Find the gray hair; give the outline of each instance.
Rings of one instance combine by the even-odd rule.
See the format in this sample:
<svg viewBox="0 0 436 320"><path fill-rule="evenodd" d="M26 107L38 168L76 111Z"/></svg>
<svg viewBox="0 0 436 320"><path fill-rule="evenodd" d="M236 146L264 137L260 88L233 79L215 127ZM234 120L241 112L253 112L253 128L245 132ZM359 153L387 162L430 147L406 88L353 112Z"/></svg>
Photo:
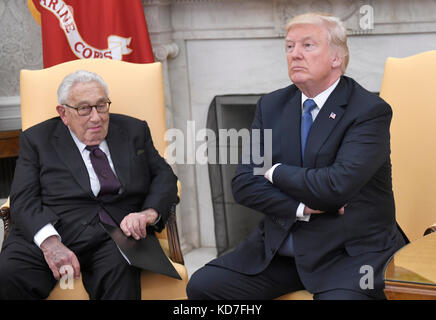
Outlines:
<svg viewBox="0 0 436 320"><path fill-rule="evenodd" d="M326 13L317 13L316 12L299 15L291 19L286 25L285 29L287 34L293 25L301 24L305 24L320 25L326 27L328 34L328 42L330 46L339 49L339 50L343 57L343 61L341 67L342 73L345 73L349 60L349 50L347 44L347 37L346 30L341 20L338 18Z"/></svg>
<svg viewBox="0 0 436 320"><path fill-rule="evenodd" d="M78 83L95 82L99 83L105 92L106 96L108 96L108 89L107 85L103 79L98 74L94 73L84 70L79 70L68 75L64 78L59 86L57 91L58 99L58 103L61 105L66 104L69 97L70 90L74 85Z"/></svg>

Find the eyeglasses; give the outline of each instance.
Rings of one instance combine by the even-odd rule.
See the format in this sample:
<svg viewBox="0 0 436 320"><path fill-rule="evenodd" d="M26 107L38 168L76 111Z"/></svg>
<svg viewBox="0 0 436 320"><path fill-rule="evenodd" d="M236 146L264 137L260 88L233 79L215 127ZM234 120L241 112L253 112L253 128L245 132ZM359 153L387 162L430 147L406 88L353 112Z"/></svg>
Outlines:
<svg viewBox="0 0 436 320"><path fill-rule="evenodd" d="M76 107L71 106L67 104L64 104L64 106L74 109L78 112L78 115L82 116L86 116L90 114L92 112L92 108L95 108L98 113L104 113L108 112L111 102L108 98L107 102L100 103L96 105L87 105Z"/></svg>

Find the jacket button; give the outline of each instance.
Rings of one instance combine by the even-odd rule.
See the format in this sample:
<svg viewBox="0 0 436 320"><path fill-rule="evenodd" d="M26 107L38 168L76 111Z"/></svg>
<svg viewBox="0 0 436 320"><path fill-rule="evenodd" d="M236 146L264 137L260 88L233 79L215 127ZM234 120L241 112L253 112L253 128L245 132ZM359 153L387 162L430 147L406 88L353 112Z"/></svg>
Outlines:
<svg viewBox="0 0 436 320"><path fill-rule="evenodd" d="M273 254L276 252L276 249L272 248L270 250L272 255Z"/></svg>
<svg viewBox="0 0 436 320"><path fill-rule="evenodd" d="M89 223L85 220L81 220L81 224L84 226L85 226Z"/></svg>

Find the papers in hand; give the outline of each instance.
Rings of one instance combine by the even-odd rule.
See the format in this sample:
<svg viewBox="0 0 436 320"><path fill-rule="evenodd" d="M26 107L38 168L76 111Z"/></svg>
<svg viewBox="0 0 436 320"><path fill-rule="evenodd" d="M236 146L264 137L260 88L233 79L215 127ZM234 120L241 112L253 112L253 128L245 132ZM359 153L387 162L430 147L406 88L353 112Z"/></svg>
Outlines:
<svg viewBox="0 0 436 320"><path fill-rule="evenodd" d="M131 237L127 237L120 228L116 227L100 222L101 225L114 241L129 264L139 268L169 276L181 280L180 276L170 261L161 247L157 238L154 234L148 234L144 239L136 240Z"/></svg>

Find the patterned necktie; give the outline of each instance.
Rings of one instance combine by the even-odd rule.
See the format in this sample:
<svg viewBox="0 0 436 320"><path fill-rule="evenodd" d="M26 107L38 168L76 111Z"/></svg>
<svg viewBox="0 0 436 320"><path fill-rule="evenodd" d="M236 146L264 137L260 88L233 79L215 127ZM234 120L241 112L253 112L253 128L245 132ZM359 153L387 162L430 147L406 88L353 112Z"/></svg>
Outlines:
<svg viewBox="0 0 436 320"><path fill-rule="evenodd" d="M301 139L302 157L304 161L304 154L307 138L311 128L313 121L311 111L317 106L313 99L307 99L303 104L304 111L302 116L301 127ZM286 256L294 257L294 245L292 233L291 231L281 246L279 250L279 254Z"/></svg>
<svg viewBox="0 0 436 320"><path fill-rule="evenodd" d="M100 183L100 190L98 196L109 194L117 194L121 186L117 178L111 168L109 162L105 153L100 149L98 145L91 146L86 146L86 149L90 151L90 158L92 165ZM111 225L116 225L106 211L102 207L99 211L99 216L101 221Z"/></svg>
<svg viewBox="0 0 436 320"><path fill-rule="evenodd" d="M301 143L302 157L304 161L304 156L307 139L308 136L313 122L311 111L317 106L313 99L308 99L303 103L304 111L302 116L301 127Z"/></svg>

